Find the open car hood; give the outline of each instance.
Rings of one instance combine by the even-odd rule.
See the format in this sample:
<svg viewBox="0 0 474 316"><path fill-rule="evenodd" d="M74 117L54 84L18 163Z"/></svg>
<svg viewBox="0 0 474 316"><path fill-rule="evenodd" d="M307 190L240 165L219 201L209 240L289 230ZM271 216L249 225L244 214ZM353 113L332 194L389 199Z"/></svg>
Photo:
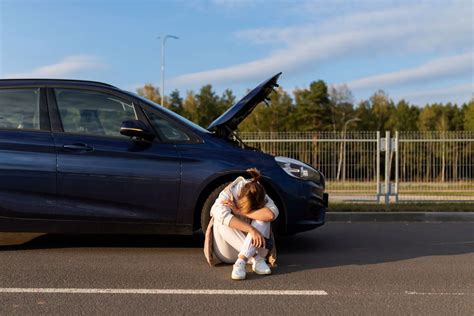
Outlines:
<svg viewBox="0 0 474 316"><path fill-rule="evenodd" d="M226 137L235 130L240 123L247 117L260 102L264 101L271 92L274 87L278 87L277 80L282 73L280 72L256 87L238 102L229 108L209 125L207 129L211 131L215 131L218 135Z"/></svg>

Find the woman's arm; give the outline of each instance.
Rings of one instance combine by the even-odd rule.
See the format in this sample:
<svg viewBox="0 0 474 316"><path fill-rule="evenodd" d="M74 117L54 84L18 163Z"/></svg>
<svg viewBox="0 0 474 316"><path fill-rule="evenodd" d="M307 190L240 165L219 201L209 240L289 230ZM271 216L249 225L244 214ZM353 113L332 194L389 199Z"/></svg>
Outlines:
<svg viewBox="0 0 474 316"><path fill-rule="evenodd" d="M265 245L265 240L263 236L257 229L236 217L232 217L229 223L229 227L245 232L250 234L252 238L252 245L258 248L260 247L264 247Z"/></svg>
<svg viewBox="0 0 474 316"><path fill-rule="evenodd" d="M238 215L244 216L251 219L269 222L273 221L276 217L275 214L270 208L266 207L247 213L243 213L236 207L234 203L229 200L223 202L223 205L229 207L232 211L233 214Z"/></svg>
<svg viewBox="0 0 474 316"><path fill-rule="evenodd" d="M233 214L242 215L246 217L254 220L258 220L268 222L275 220L279 213L278 209L273 201L266 194L266 205L262 208L253 211L245 214L240 211L234 202L232 198L224 200L222 203L225 206L230 208Z"/></svg>
<svg viewBox="0 0 474 316"><path fill-rule="evenodd" d="M232 196L232 194L226 187L219 195L212 207L210 212L212 217L214 217L215 221L216 221L226 226L229 226L229 224L234 215L232 214L231 209L225 203L225 201L229 200Z"/></svg>
<svg viewBox="0 0 474 316"><path fill-rule="evenodd" d="M258 220L262 221L269 222L273 221L275 219L275 215L268 207L264 207L260 209L258 209L256 210L246 214L242 214L249 218L254 220Z"/></svg>

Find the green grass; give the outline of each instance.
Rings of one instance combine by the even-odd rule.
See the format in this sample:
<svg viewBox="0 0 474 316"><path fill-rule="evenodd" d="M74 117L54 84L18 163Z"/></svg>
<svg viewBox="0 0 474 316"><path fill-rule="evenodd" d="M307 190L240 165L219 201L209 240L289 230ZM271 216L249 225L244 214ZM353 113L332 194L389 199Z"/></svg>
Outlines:
<svg viewBox="0 0 474 316"><path fill-rule="evenodd" d="M446 182L400 182L398 190L399 195L445 196L453 196L474 197L474 181L462 181L450 182ZM376 182L348 181L334 182L328 181L326 184L326 191L330 194L345 195L343 194L352 195L371 195L376 193Z"/></svg>
<svg viewBox="0 0 474 316"><path fill-rule="evenodd" d="M391 204L387 206L380 204L338 203L330 203L328 210L330 212L474 212L474 203L407 203Z"/></svg>
<svg viewBox="0 0 474 316"><path fill-rule="evenodd" d="M474 191L441 191L443 190L437 191L414 191L416 190L411 191L403 191L399 193L400 196L407 195L411 195L432 196L457 196L470 197L474 197Z"/></svg>

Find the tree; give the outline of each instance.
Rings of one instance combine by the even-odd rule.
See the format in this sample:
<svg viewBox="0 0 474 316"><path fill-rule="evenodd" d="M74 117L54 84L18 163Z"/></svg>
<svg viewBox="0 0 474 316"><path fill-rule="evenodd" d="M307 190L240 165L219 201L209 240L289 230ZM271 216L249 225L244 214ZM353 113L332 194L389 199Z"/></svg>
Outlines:
<svg viewBox="0 0 474 316"><path fill-rule="evenodd" d="M332 129L334 132L341 131L341 138L344 140L340 142L337 169L336 180L340 180L341 176L343 181L345 180L346 172L346 140L347 130L351 127L350 125L356 122L360 119L355 116L353 105L353 96L347 85L343 85L339 86L331 86L329 90L329 97L331 109Z"/></svg>
<svg viewBox="0 0 474 316"><path fill-rule="evenodd" d="M352 93L346 84L339 86L331 86L329 90L329 97L331 109L332 131L342 131L345 127L347 122L355 118L355 114L353 104L353 97Z"/></svg>
<svg viewBox="0 0 474 316"><path fill-rule="evenodd" d="M388 130L392 130L391 126L389 126L388 122L390 117L393 112L394 108L393 101L389 99L388 95L382 90L378 90L377 92L370 97L371 108L375 118L376 118L376 130L381 131Z"/></svg>
<svg viewBox="0 0 474 316"><path fill-rule="evenodd" d="M231 89L226 89L220 98L218 102L219 102L219 108L225 110L229 108L236 103L236 98Z"/></svg>
<svg viewBox="0 0 474 316"><path fill-rule="evenodd" d="M156 103L160 104L161 100L160 92L158 87L154 87L153 84L149 83L150 84L145 84L144 87L140 88L137 89L137 94L146 98Z"/></svg>
<svg viewBox="0 0 474 316"><path fill-rule="evenodd" d="M355 117L359 118L361 120L356 123L356 129L360 131L376 131L377 129L377 124L375 115L372 110L371 105L368 100L363 100L358 103L358 104L355 110Z"/></svg>
<svg viewBox="0 0 474 316"><path fill-rule="evenodd" d="M411 105L405 100L400 100L395 107L395 108L387 123L391 128L391 132L400 131L418 131L418 125L417 125L419 114L419 110L417 106ZM406 178L410 165L407 161L413 161L417 158L414 153L414 147L413 143L406 143L402 146L399 146L399 150L403 150L403 154L400 154L400 168L400 173L402 178Z"/></svg>
<svg viewBox="0 0 474 316"><path fill-rule="evenodd" d="M169 100L168 105L167 103L168 108L178 114L183 115L184 113L183 102L183 98L181 98L179 91L176 89L170 93Z"/></svg>
<svg viewBox="0 0 474 316"><path fill-rule="evenodd" d="M303 131L317 131L332 130L332 112L326 82L319 80L311 83L309 89L299 89L294 92L295 100L295 106L294 117L298 130Z"/></svg>
<svg viewBox="0 0 474 316"><path fill-rule="evenodd" d="M449 130L452 131L463 131L464 129L464 120L463 111L457 104L451 105L453 104L449 103L446 105L446 109L449 120Z"/></svg>
<svg viewBox="0 0 474 316"><path fill-rule="evenodd" d="M280 87L269 95L269 107L262 104L257 105L253 112L244 120L239 128L239 131L246 132L253 132L258 131L273 132L286 131L292 128L291 115L293 108L291 97Z"/></svg>
<svg viewBox="0 0 474 316"><path fill-rule="evenodd" d="M192 121L195 123L199 124L199 113L197 101L194 92L190 90L191 91L188 91L183 103L183 116Z"/></svg>
<svg viewBox="0 0 474 316"><path fill-rule="evenodd" d="M418 120L418 127L420 131L432 131L436 129L436 125L437 117L439 114L434 106L430 105L426 105L420 112L420 114Z"/></svg>
<svg viewBox="0 0 474 316"><path fill-rule="evenodd" d="M410 104L404 100L400 100L396 105L383 90L376 91L368 100L361 100L355 107L352 93L346 85L332 86L328 88L323 80L311 82L310 87L294 91L294 100L281 88L276 89L277 93L269 94L271 106L267 107L259 105L239 127L239 131L345 131L344 126L360 131L431 131L474 131L474 99L461 107L451 103L433 103L421 108ZM216 94L211 85L204 85L197 94L189 90L183 100L178 90L172 91L169 96L164 98L163 105L175 112L205 127L226 110L236 103L236 98L231 89L226 89L220 97ZM149 83L136 90L138 94L156 103L160 104L162 100L158 88Z"/></svg>
<svg viewBox="0 0 474 316"><path fill-rule="evenodd" d="M264 105L259 103L254 109L241 123L238 128L240 132L264 132L268 131L268 126L267 122L268 120Z"/></svg>
<svg viewBox="0 0 474 316"><path fill-rule="evenodd" d="M460 117L461 113L458 107L454 106L449 103L446 105L435 103L426 105L420 112L418 122L418 126L421 131L436 131L443 132L462 129L462 126Z"/></svg>
<svg viewBox="0 0 474 316"><path fill-rule="evenodd" d="M443 139L447 137L445 132L449 131L462 130L463 126L461 116L462 116L461 111L457 106L450 103L445 105L434 103L436 104L427 105L421 110L418 124L421 131L436 131L440 132L439 138ZM427 169L426 173L428 178L430 177L432 163L434 166L438 159L441 159L438 177L441 181L445 181L447 170L446 171L447 161L447 152L454 152L454 158L448 158L454 160L448 165L452 166L452 170L453 178L457 178L458 161L459 157L459 151L456 144L449 145L443 141L441 143L441 151L431 152L431 149L428 150L427 157Z"/></svg>
<svg viewBox="0 0 474 316"><path fill-rule="evenodd" d="M464 130L469 131L474 131L474 99L471 99L470 102L463 107L463 111L464 115L463 124Z"/></svg>
<svg viewBox="0 0 474 316"><path fill-rule="evenodd" d="M292 98L280 87L275 90L275 93L270 94L270 106L265 109L268 114L268 131L272 132L285 131L290 130L293 126L292 117L293 107Z"/></svg>
<svg viewBox="0 0 474 316"><path fill-rule="evenodd" d="M219 98L212 89L212 85L206 85L201 88L199 93L195 95L197 102L198 113L199 115L197 123L205 128L215 119L223 113L222 105L219 102Z"/></svg>
<svg viewBox="0 0 474 316"><path fill-rule="evenodd" d="M400 100L397 104L392 114L387 121L387 125L391 127L391 132L398 131L417 131L418 129L417 123L419 115L419 109L415 106L411 105L404 100Z"/></svg>

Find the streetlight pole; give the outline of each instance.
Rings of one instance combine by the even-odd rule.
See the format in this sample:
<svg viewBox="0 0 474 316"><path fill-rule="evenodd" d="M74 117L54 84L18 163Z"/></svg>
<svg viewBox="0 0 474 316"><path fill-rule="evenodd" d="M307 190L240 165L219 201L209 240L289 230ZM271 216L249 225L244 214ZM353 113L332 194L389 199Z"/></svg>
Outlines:
<svg viewBox="0 0 474 316"><path fill-rule="evenodd" d="M345 170L346 150L346 133L349 123L362 120L356 117L349 120L345 122L343 126L342 133L342 141L340 144L339 154L339 158L337 172L336 179L339 180L341 175L341 168L342 170L342 180L345 181Z"/></svg>
<svg viewBox="0 0 474 316"><path fill-rule="evenodd" d="M159 36L156 38L161 38L161 105L164 106L164 95L165 91L164 87L165 85L164 81L165 65L165 49L166 39L168 38L179 39L179 37L172 35L162 35L164 36Z"/></svg>
<svg viewBox="0 0 474 316"><path fill-rule="evenodd" d="M356 121L360 121L361 119L356 117L354 118L353 118L345 122L344 127L343 126L344 134L347 130L347 128L350 122L351 123Z"/></svg>
<svg viewBox="0 0 474 316"><path fill-rule="evenodd" d="M345 181L346 179L346 136L347 128L350 122L351 123L356 121L360 121L361 119L357 117L355 117L345 122L343 129L343 157L342 176L342 180Z"/></svg>

